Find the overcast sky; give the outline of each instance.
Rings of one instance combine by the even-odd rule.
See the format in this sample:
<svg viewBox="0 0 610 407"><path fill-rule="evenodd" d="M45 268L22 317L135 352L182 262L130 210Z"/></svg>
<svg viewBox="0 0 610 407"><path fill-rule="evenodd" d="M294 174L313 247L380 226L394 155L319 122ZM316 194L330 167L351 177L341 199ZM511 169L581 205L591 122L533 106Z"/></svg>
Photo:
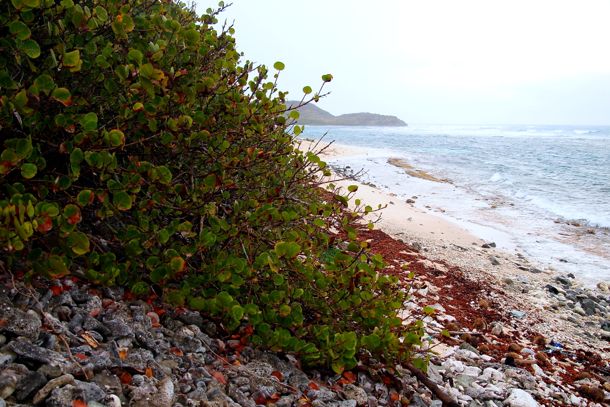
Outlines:
<svg viewBox="0 0 610 407"><path fill-rule="evenodd" d="M410 123L529 124L610 124L610 0L459 0L389 0L381 1L359 0L232 0L233 5L219 17L235 24L237 45L245 58L271 66L278 60L287 65L280 78L280 88L289 91L292 99L300 98L302 86L309 85L316 90L322 74L331 73L335 78L327 89L333 92L318 105L334 114L366 111L394 115ZM217 2L197 0L200 12Z"/></svg>

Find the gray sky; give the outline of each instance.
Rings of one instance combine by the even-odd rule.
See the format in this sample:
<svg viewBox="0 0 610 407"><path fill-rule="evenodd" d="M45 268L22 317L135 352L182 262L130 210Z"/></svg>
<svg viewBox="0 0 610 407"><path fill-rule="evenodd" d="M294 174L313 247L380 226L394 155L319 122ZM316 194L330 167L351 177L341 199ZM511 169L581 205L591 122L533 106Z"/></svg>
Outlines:
<svg viewBox="0 0 610 407"><path fill-rule="evenodd" d="M610 0L381 0L375 2L368 0L224 0L233 4L219 19L235 23L237 45L245 58L271 66L278 60L286 64L279 81L281 89L289 91L292 99L300 98L305 84L318 89L321 74L330 73L335 77L326 89L333 92L318 105L334 114L366 111L397 116L410 123L465 123L478 124L499 123L540 124L610 124ZM197 0L200 12L216 1Z"/></svg>

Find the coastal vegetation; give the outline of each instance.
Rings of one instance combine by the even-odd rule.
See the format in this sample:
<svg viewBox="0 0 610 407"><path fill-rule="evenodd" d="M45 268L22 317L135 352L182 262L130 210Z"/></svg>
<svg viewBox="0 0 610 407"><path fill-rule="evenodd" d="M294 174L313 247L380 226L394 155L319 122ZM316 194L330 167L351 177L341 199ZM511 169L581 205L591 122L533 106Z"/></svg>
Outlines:
<svg viewBox="0 0 610 407"><path fill-rule="evenodd" d="M277 62L272 70L245 60L236 48L233 27L218 25L218 16L225 7L223 3L200 17L179 2L147 0L79 2L68 0L10 0L0 5L0 260L1 272L31 281L43 277L53 281L69 275L101 285L119 285L144 298L157 295L176 307L188 307L220 321L228 332L247 332L253 344L296 354L305 365L324 365L338 372L355 367L360 354L369 353L388 362L409 361L422 368L426 361L414 352L422 342L423 326L417 319L408 324L398 315L408 294L395 277L380 273L384 259L370 253L367 242L360 240L354 222L358 214L345 211L355 186L346 195L318 189L320 175L330 175L325 163L312 152L300 152L295 146L295 137L301 133L297 110L287 107L286 94L275 86L284 64ZM302 102L319 97L308 86ZM321 85L333 78L324 74ZM360 205L362 213L373 209Z"/></svg>

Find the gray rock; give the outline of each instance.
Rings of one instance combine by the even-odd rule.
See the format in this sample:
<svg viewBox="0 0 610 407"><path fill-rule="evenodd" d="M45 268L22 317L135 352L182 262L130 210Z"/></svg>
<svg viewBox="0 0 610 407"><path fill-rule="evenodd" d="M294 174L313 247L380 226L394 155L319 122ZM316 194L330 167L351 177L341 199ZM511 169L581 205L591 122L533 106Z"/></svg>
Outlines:
<svg viewBox="0 0 610 407"><path fill-rule="evenodd" d="M39 390L36 394L33 399L33 404L39 404L46 399L53 390L62 386L75 383L74 377L70 373L51 380Z"/></svg>
<svg viewBox="0 0 610 407"><path fill-rule="evenodd" d="M362 406L366 405L368 401L368 396L364 389L355 385L351 384L346 384L343 388L343 392L346 399L355 401L357 405Z"/></svg>
<svg viewBox="0 0 610 407"><path fill-rule="evenodd" d="M25 400L30 397L47 383L47 379L42 373L38 372L30 372L25 376L18 382L16 387L15 398L20 402Z"/></svg>
<svg viewBox="0 0 610 407"><path fill-rule="evenodd" d="M537 274L543 273L543 271L537 268L533 267L529 268L528 271L532 273Z"/></svg>
<svg viewBox="0 0 610 407"><path fill-rule="evenodd" d="M1 367L10 363L14 362L17 357L17 355L13 352L9 350L4 350L0 351L0 367Z"/></svg>
<svg viewBox="0 0 610 407"><path fill-rule="evenodd" d="M112 319L110 320L104 320L104 324L110 332L110 336L116 338L129 337L133 337L134 333L132 327L128 324L121 320L117 319Z"/></svg>
<svg viewBox="0 0 610 407"><path fill-rule="evenodd" d="M0 398L0 407L6 407L6 403L4 399L2 398Z"/></svg>
<svg viewBox="0 0 610 407"><path fill-rule="evenodd" d="M74 400L81 400L90 405L96 402L100 403L104 401L107 395L94 383L75 381L75 384L68 384L62 387L55 388L47 399L45 405L49 407L72 407Z"/></svg>
<svg viewBox="0 0 610 407"><path fill-rule="evenodd" d="M489 259L491 263L491 264L496 266L501 264L499 260L495 257L494 256L490 256Z"/></svg>
<svg viewBox="0 0 610 407"><path fill-rule="evenodd" d="M489 243L485 243L480 246L483 248L494 248L496 247L496 243L494 242L487 242Z"/></svg>
<svg viewBox="0 0 610 407"><path fill-rule="evenodd" d="M582 309L585 311L586 315L593 315L596 313L597 305L595 302L588 298L581 301L581 303Z"/></svg>
<svg viewBox="0 0 610 407"><path fill-rule="evenodd" d="M554 280L565 286L569 287L573 284L572 283L569 278L560 276L557 276Z"/></svg>
<svg viewBox="0 0 610 407"><path fill-rule="evenodd" d="M0 371L0 398L5 399L9 397L15 392L17 388L17 384L29 373L28 369L24 366L19 364L11 364L4 367L2 371Z"/></svg>
<svg viewBox="0 0 610 407"><path fill-rule="evenodd" d="M118 394L122 393L122 385L118 377L106 370L104 370L94 376L92 380L95 383L103 390L107 393L111 393Z"/></svg>
<svg viewBox="0 0 610 407"><path fill-rule="evenodd" d="M64 357L57 352L38 346L32 344L21 338L18 339L9 343L6 348L18 355L18 359L31 362L60 365L67 365Z"/></svg>
<svg viewBox="0 0 610 407"><path fill-rule="evenodd" d="M601 323L601 328L602 330L610 332L610 320L606 320Z"/></svg>
<svg viewBox="0 0 610 407"><path fill-rule="evenodd" d="M8 304L0 305L0 320L4 320L6 321L0 328L0 332L6 332L18 336L22 336L32 340L36 340L40 331L42 324L41 319L35 311L31 310L25 312Z"/></svg>

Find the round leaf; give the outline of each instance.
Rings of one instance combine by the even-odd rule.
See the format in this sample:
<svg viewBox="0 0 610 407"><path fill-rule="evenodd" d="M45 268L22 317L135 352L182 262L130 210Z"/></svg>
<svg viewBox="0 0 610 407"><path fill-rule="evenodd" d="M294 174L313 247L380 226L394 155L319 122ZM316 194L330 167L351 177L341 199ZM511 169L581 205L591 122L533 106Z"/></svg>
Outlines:
<svg viewBox="0 0 610 407"><path fill-rule="evenodd" d="M84 233L80 232L73 232L68 235L67 242L68 246L71 248L74 253L78 255L82 255L90 251L90 243L88 237Z"/></svg>
<svg viewBox="0 0 610 407"><path fill-rule="evenodd" d="M24 178L29 179L33 178L36 174L37 172L37 168L35 164L29 163L24 163L21 167L21 174Z"/></svg>
<svg viewBox="0 0 610 407"><path fill-rule="evenodd" d="M132 205L132 201L131 197L127 192L121 191L116 193L113 196L113 202L114 204L118 209L123 211L131 209Z"/></svg>
<svg viewBox="0 0 610 407"><path fill-rule="evenodd" d="M276 70L281 71L285 68L285 64L279 61L278 61L273 64L275 65L273 65Z"/></svg>
<svg viewBox="0 0 610 407"><path fill-rule="evenodd" d="M19 48L29 57L33 59L37 58L40 56L41 50L39 44L35 41L31 39L26 39L28 40L23 41L20 46Z"/></svg>
<svg viewBox="0 0 610 407"><path fill-rule="evenodd" d="M12 35L21 40L25 40L31 37L31 32L27 25L20 21L14 21L9 24L9 30Z"/></svg>

